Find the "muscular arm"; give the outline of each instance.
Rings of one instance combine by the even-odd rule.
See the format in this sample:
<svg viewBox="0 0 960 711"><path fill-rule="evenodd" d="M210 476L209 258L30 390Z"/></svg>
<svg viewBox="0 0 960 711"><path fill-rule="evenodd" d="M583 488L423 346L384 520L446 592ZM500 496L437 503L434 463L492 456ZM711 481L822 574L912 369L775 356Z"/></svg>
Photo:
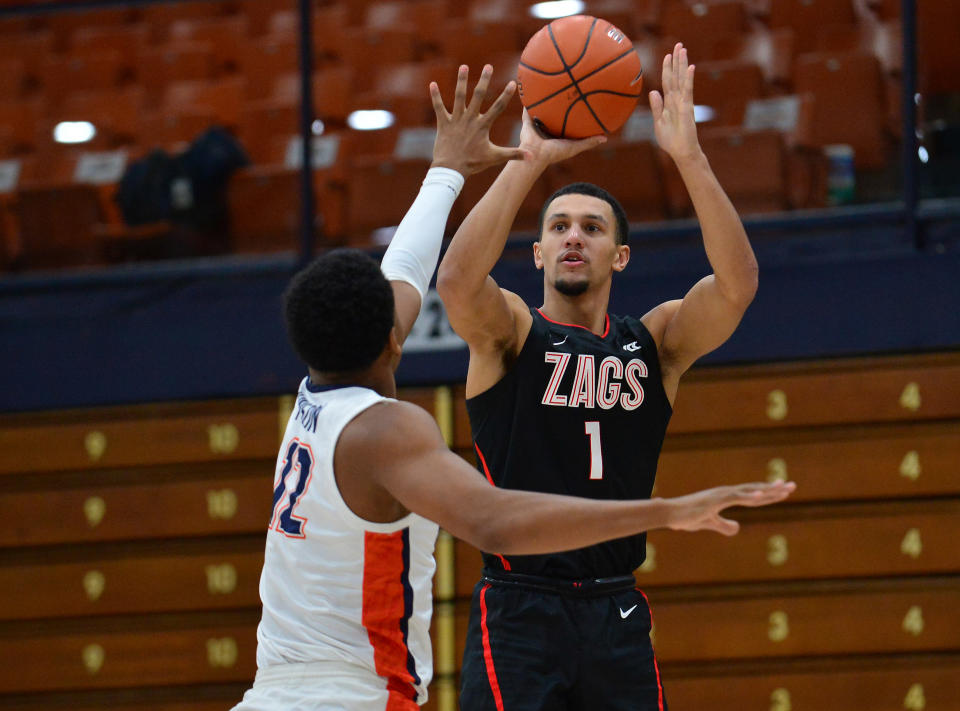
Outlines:
<svg viewBox="0 0 960 711"><path fill-rule="evenodd" d="M697 358L717 348L731 336L753 298L757 288L758 272L757 263L742 224L732 204L720 185L699 145L693 115L693 87L694 67L687 65L686 51L678 44L673 53L665 57L663 69L664 97L651 91L651 102L658 142L672 157L679 170L692 201L701 227L704 245L713 273L699 280L679 304L663 304L659 320L665 324L661 332L660 351L669 393L671 380L675 383Z"/></svg>
<svg viewBox="0 0 960 711"><path fill-rule="evenodd" d="M574 549L660 527L669 527L686 530L711 529L730 536L737 531L737 523L719 516L720 509L734 505L762 505L784 499L793 489L793 484L755 484L718 488L680 498L631 501L606 501L500 489L492 486L463 460L448 450L434 421L424 410L407 403L382 403L364 412L345 429L337 446L336 461L338 480L365 481L408 509L437 522L450 533L483 550L507 554L535 554Z"/></svg>
<svg viewBox="0 0 960 711"><path fill-rule="evenodd" d="M489 190L471 211L456 233L439 267L437 289L444 303L452 327L469 345L471 353L467 382L468 394L483 391L502 376L510 356L517 352L533 321L526 306L515 294L500 289L489 274L501 255L516 215L525 197L547 166L602 143L606 138L598 136L578 141L547 139L538 134L528 115L524 111L520 148L526 152L527 160L508 163Z"/></svg>

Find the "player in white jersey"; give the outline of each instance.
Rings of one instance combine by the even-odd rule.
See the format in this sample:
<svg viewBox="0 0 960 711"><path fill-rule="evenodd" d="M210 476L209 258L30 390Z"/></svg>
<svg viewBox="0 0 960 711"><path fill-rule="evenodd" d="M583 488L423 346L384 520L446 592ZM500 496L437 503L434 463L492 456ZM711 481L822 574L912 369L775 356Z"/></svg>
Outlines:
<svg viewBox="0 0 960 711"><path fill-rule="evenodd" d="M445 222L464 176L505 160L523 158L521 151L493 146L488 139L490 125L515 90L512 81L485 115L479 112L492 70L486 66L469 105L466 101L466 67L461 68L452 114L445 110L435 85L430 86L439 123L432 168L380 265L357 250L336 250L321 257L294 277L285 296L285 315L291 344L308 366L279 454L261 585L263 616L258 630L257 680L234 711L410 711L424 702L433 670L428 630L432 607L431 584L437 524L482 550L516 554L534 554L573 549L659 527L735 533L737 523L720 517L720 510L733 505L762 505L784 499L794 489L792 484L752 484L714 489L670 500L602 501L496 489L448 449L431 415L411 404L396 401L395 368L436 264Z"/></svg>

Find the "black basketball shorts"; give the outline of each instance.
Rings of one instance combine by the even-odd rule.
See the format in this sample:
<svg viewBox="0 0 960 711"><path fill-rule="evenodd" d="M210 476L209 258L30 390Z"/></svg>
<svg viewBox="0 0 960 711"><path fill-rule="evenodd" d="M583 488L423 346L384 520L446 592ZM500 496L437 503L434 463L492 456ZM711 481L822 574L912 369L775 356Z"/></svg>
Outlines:
<svg viewBox="0 0 960 711"><path fill-rule="evenodd" d="M487 571L475 588L462 668L460 711L666 711L667 706L650 637L652 615L645 595L634 585L631 577L599 581L571 582L557 585L555 581Z"/></svg>

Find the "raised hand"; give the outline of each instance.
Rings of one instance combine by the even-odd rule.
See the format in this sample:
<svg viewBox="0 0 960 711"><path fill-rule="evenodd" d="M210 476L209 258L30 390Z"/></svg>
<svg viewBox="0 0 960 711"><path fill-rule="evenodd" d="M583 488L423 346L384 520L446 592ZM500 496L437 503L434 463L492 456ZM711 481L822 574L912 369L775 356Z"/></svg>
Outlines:
<svg viewBox="0 0 960 711"><path fill-rule="evenodd" d="M532 160L539 161L543 166L564 160L606 142L606 137L602 135L576 140L551 138L544 136L534 123L526 109L523 109L522 124L520 139L520 148L528 151Z"/></svg>
<svg viewBox="0 0 960 711"><path fill-rule="evenodd" d="M663 95L656 91L651 91L649 95L650 105L654 120L655 135L660 148L667 152L675 161L680 161L698 156L700 152L694 117L694 103L693 94L695 66L688 64L687 49L677 42L672 53L665 56L663 61L662 78Z"/></svg>
<svg viewBox="0 0 960 711"><path fill-rule="evenodd" d="M796 486L793 482L776 482L774 483L752 483L708 489L688 495L667 500L673 511L668 527L675 530L691 531L712 530L727 536L735 535L739 530L739 523L721 516L722 510L735 506L760 507L784 500L795 490Z"/></svg>
<svg viewBox="0 0 960 711"><path fill-rule="evenodd" d="M451 168L466 176L510 160L523 159L528 155L523 149L497 146L490 141L489 134L492 123L503 111L516 89L516 82L510 81L486 113L481 113L481 106L485 98L493 70L491 64L484 67L468 105L466 99L467 94L468 66L462 65L459 70L452 112L447 111L436 83L431 82L429 89L437 119L437 132L434 146L432 166Z"/></svg>

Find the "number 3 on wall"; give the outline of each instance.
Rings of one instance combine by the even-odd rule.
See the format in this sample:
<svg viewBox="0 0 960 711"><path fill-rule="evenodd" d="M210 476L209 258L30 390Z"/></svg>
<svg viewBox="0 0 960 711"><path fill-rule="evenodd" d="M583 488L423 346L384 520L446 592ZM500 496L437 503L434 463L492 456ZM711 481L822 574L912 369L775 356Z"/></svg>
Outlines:
<svg viewBox="0 0 960 711"><path fill-rule="evenodd" d="M603 470L602 449L600 433L600 425L599 421L588 421L584 423L585 427L585 434L589 436L591 466L589 480L602 480L603 476Z"/></svg>
<svg viewBox="0 0 960 711"><path fill-rule="evenodd" d="M285 459L273 495L273 512L268 529L275 529L290 537L305 538L304 529L307 519L293 515L294 511L300 499L306 491L312 478L313 454L310 446L294 438L288 446ZM287 480L292 470L297 474L296 478L290 477L296 483L286 496Z"/></svg>

